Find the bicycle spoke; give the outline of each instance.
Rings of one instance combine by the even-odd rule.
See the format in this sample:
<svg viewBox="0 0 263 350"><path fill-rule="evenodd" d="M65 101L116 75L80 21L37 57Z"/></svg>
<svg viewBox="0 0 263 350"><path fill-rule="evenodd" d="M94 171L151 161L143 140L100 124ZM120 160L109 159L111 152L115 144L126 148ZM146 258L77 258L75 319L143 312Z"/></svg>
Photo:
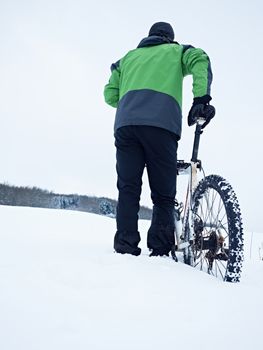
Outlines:
<svg viewBox="0 0 263 350"><path fill-rule="evenodd" d="M228 248L228 229L227 222L223 222L226 216L225 207L223 202L218 192L213 189L209 189L199 201L198 216L202 222L203 226L202 234L202 238L196 238L198 239L205 240L207 245L212 233L216 235L216 240L219 240L221 236L222 246L224 243L224 248ZM195 267L212 275L224 279L224 275L226 268L222 262L223 261L218 261L212 257L208 259L206 255L208 253L209 255L209 250L203 250L203 243L201 243L200 250L200 254L199 258L197 253L195 256ZM225 233L224 236L220 233L221 230ZM215 254L211 252L210 254Z"/></svg>
<svg viewBox="0 0 263 350"><path fill-rule="evenodd" d="M216 220L217 224L219 221L219 216L222 209L224 205L220 197L219 204L218 208L219 206L218 211L218 212Z"/></svg>
<svg viewBox="0 0 263 350"><path fill-rule="evenodd" d="M218 263L216 261L216 266L217 266L222 278L223 280L224 278L224 277L223 273L222 273Z"/></svg>

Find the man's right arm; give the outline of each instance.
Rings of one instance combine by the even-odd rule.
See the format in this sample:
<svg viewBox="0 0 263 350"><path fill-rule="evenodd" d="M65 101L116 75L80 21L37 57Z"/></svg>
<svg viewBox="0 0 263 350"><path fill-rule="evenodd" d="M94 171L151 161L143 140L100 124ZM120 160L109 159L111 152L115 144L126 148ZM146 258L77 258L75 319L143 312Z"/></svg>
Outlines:
<svg viewBox="0 0 263 350"><path fill-rule="evenodd" d="M119 100L119 91L120 71L120 61L115 62L117 63L111 65L111 76L109 80L109 83L105 86L104 90L104 94L105 102L111 106L113 107L117 107Z"/></svg>

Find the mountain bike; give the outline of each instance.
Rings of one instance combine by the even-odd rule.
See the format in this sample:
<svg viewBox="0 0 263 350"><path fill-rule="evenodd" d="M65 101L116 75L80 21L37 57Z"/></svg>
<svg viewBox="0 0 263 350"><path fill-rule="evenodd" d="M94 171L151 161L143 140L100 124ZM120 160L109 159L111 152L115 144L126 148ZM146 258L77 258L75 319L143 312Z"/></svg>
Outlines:
<svg viewBox="0 0 263 350"><path fill-rule="evenodd" d="M235 193L231 185L223 178L217 175L213 175L205 176L201 161L198 160L198 156L200 137L203 132L202 127L205 120L201 118L197 120L191 161L187 162L181 160L177 160L178 175L184 175L188 176L188 184L184 202L185 203L176 201L174 214L175 226L175 244L172 249L171 254L174 260L179 261L175 252L183 252L184 263L185 263L216 277L224 281L233 282L237 282L240 280L243 258L243 231L240 207ZM204 175L200 182L198 180L198 172Z"/></svg>

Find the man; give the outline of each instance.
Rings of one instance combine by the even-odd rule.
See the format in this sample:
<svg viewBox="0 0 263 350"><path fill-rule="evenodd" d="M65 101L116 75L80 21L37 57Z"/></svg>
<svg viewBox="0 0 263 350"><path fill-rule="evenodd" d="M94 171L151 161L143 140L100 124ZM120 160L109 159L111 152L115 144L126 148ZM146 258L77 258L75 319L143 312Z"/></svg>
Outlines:
<svg viewBox="0 0 263 350"><path fill-rule="evenodd" d="M138 230L138 216L143 172L146 165L153 205L153 211L151 225L148 232L147 245L151 252L150 256L168 255L174 243L174 207L176 191L177 159L177 146L181 135L182 115L182 87L183 77L190 74L193 76L193 86L194 102L188 116L188 122L189 126L194 124L199 116L206 119L205 126L215 114L213 107L209 105L210 99L210 87L212 80L212 75L209 58L203 50L195 48L189 45L181 45L174 41L174 31L170 24L163 22L158 22L152 26L147 37L140 42L137 48L129 52L120 60L111 66L112 73L109 82L105 87L104 94L106 103L117 108L114 129L117 163L116 167L118 178L117 185L119 192L117 211L117 230L114 240L114 248L117 253L138 255L142 252L138 245L141 239Z"/></svg>

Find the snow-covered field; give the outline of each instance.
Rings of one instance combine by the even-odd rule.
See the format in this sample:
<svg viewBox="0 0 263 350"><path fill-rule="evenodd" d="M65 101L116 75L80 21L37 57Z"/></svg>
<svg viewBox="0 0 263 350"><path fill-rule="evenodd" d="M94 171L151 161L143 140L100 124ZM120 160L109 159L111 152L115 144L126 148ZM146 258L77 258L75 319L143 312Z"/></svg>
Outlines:
<svg viewBox="0 0 263 350"><path fill-rule="evenodd" d="M112 245L115 223L112 219L90 214L68 211L6 207L0 206L0 350L82 350L178 349L223 349L228 350L263 349L262 326L263 298L263 261L259 260L259 249L263 241L263 234L254 234L250 251L251 235L247 234L245 243L246 255L241 283L235 284L223 283L208 275L181 263L175 263L169 258L149 258L145 243L148 222L140 222L143 253L140 257L121 255L113 253Z"/></svg>

